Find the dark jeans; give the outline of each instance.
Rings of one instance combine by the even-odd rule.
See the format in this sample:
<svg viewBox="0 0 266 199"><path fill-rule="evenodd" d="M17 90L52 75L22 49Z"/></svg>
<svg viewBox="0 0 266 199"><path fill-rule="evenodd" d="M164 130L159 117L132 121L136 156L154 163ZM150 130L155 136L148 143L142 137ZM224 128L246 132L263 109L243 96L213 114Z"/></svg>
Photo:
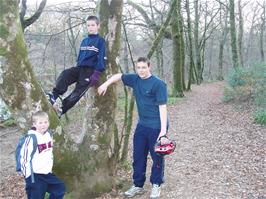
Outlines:
<svg viewBox="0 0 266 199"><path fill-rule="evenodd" d="M133 175L134 185L138 187L143 187L144 183L146 179L146 174L147 158L149 151L152 158L153 164L152 164L150 180L151 183L161 185L164 181L164 157L160 156L157 155L154 151L154 146L160 132L160 129L154 129L143 126L139 124L138 124L135 131L134 135L133 144Z"/></svg>
<svg viewBox="0 0 266 199"><path fill-rule="evenodd" d="M69 109L73 107L85 93L89 88L90 81L90 77L92 74L94 70L90 68L82 67L73 67L63 71L59 76L56 83L56 87L53 89L53 93L56 98L60 95L63 95L71 84L76 83L76 85L74 89L62 102L62 114L66 113Z"/></svg>
<svg viewBox="0 0 266 199"><path fill-rule="evenodd" d="M63 182L53 174L51 173L48 174L34 174L35 181L36 182L32 183L31 178L31 176L25 179L26 183L26 191L28 199L44 199L46 191L47 192L50 194L49 199L63 199L65 192L65 186Z"/></svg>

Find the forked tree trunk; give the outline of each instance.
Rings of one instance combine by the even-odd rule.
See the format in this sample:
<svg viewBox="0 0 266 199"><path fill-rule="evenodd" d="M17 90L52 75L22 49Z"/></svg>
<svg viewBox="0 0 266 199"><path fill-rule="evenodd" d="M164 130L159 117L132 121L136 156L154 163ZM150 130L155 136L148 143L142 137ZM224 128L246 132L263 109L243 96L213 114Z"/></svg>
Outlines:
<svg viewBox="0 0 266 199"><path fill-rule="evenodd" d="M11 1L0 0L1 9L0 18L1 23L0 42L0 58L2 64L0 78L0 95L11 111L21 128L27 128L30 123L29 119L32 112L39 110L48 111L51 127L55 131L54 160L54 172L61 177L66 184L68 193L69 191L72 198L85 199L92 198L100 193L111 190L115 182L116 157L117 155L115 146L113 139L117 134L117 130L114 121L114 115L116 97L114 87L110 88L105 97L94 99L92 113L93 116L92 123L81 140L71 141L66 134L63 134L57 117L47 100L35 76L27 56L27 52L19 19L18 4L17 0L9 0ZM122 9L122 1L114 0L112 1L102 1L101 6L102 32L106 35L109 54L107 73L117 72L117 66L115 61L118 56L119 48L120 28Z"/></svg>
<svg viewBox="0 0 266 199"><path fill-rule="evenodd" d="M30 127L30 118L33 112L40 110L46 110L49 114L52 128L59 126L59 121L53 110L49 105L43 92L38 82L28 59L28 55L21 25L19 20L18 3L16 0L4 1L6 0L0 0L1 5L0 20L1 24L0 39L0 59L1 63L0 84L0 94L12 113L18 124L23 129Z"/></svg>

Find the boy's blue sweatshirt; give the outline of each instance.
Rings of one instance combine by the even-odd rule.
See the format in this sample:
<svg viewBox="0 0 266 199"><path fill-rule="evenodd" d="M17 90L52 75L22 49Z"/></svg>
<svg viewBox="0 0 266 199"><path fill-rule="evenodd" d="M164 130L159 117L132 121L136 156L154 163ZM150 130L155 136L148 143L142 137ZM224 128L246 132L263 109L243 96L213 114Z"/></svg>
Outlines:
<svg viewBox="0 0 266 199"><path fill-rule="evenodd" d="M77 66L80 67L89 67L93 69L101 72L105 70L105 61L106 57L105 50L105 41L102 37L97 34L93 34L91 35L87 35L89 36L82 40L80 47L79 55L77 61Z"/></svg>

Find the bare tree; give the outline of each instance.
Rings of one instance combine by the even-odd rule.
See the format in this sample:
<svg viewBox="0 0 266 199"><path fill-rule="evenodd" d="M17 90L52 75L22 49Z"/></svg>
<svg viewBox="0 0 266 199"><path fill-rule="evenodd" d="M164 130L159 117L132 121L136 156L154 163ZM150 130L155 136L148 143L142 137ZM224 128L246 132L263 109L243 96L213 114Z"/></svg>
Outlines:
<svg viewBox="0 0 266 199"><path fill-rule="evenodd" d="M35 22L41 15L45 7L47 0L42 0L38 8L34 14L30 17L29 18L25 18L26 13L27 9L27 0L22 0L21 3L20 19L23 31L25 30L25 28L29 26Z"/></svg>

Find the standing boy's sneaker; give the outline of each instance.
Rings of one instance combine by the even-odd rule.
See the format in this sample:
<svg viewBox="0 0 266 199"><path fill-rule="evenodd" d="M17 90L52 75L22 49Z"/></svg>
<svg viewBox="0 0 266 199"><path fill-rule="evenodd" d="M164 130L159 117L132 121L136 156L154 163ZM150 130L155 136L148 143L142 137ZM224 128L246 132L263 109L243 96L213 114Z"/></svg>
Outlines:
<svg viewBox="0 0 266 199"><path fill-rule="evenodd" d="M140 195L144 193L144 188L140 187L136 187L134 184L131 188L124 193L124 196L129 198L133 197L137 195Z"/></svg>
<svg viewBox="0 0 266 199"><path fill-rule="evenodd" d="M155 199L160 197L160 186L156 184L153 184L150 196L151 199Z"/></svg>

